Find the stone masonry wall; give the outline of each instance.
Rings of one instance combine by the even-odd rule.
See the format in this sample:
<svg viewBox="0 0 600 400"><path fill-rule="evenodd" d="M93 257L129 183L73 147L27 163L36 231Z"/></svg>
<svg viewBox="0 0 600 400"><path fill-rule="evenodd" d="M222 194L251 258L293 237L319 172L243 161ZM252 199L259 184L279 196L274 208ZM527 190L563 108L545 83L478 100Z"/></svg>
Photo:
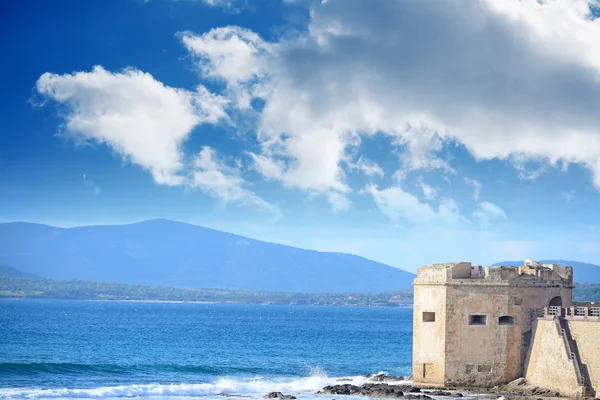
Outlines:
<svg viewBox="0 0 600 400"><path fill-rule="evenodd" d="M525 377L530 384L537 386L554 390L572 398L581 397L582 391L582 387L577 384L577 379L575 369L572 362L568 358L562 337L558 333L554 320L540 320L534 321L534 333L532 339L531 350L525 368Z"/></svg>
<svg viewBox="0 0 600 400"><path fill-rule="evenodd" d="M446 386L456 386L487 387L507 382L520 377L521 371L521 347L524 318L521 314L521 306L515 297L513 289L509 287L455 286L448 286L446 342L445 352L446 356ZM469 322L470 315L485 315L485 324L475 325ZM514 317L514 323L510 325L501 325L498 320L502 316Z"/></svg>
<svg viewBox="0 0 600 400"><path fill-rule="evenodd" d="M416 385L444 387L444 362L445 325L446 315L446 288L442 286L415 286L414 293L414 309L413 350L413 381ZM424 321L423 313L434 313L427 316L434 317L434 321Z"/></svg>
<svg viewBox="0 0 600 400"><path fill-rule="evenodd" d="M600 322L596 321L583 321L569 320L568 323L572 338L576 341L580 356L582 361L587 367L590 378L597 397L600 395Z"/></svg>

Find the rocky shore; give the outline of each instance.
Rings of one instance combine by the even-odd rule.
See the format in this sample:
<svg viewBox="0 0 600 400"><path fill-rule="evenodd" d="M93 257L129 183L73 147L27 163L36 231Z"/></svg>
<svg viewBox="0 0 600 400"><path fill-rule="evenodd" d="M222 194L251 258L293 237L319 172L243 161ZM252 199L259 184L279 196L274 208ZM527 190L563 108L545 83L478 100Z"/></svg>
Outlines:
<svg viewBox="0 0 600 400"><path fill-rule="evenodd" d="M372 398L394 398L417 399L450 398L475 397L479 399L518 400L539 400L566 399L557 392L539 388L529 385L523 378L505 385L493 388L486 388L478 390L471 389L415 387L407 383L409 377L393 376L381 374L364 376L372 382L362 384L360 386L347 383L342 383L325 387L316 394L328 395L361 396Z"/></svg>
<svg viewBox="0 0 600 400"><path fill-rule="evenodd" d="M343 378L338 380L339 384L327 386L318 391L316 395L341 396L358 396L371 398L410 399L455 399L459 398L489 400L562 400L568 398L555 391L539 388L531 385L524 379L518 379L508 384L492 388L475 389L471 388L449 388L415 387L410 382L410 377L392 376L380 373L378 374L364 376L370 381L359 385L345 382L353 380ZM277 392L272 392L263 397L266 399L281 400L295 400L294 396ZM331 400L343 400L338 398L331 398Z"/></svg>
<svg viewBox="0 0 600 400"><path fill-rule="evenodd" d="M409 385L401 384L375 383L367 383L360 386L345 384L327 386L316 394L340 395L357 396L363 396L373 398L393 398L420 399L430 399L434 396L463 397L461 393L438 390L425 391L420 388Z"/></svg>

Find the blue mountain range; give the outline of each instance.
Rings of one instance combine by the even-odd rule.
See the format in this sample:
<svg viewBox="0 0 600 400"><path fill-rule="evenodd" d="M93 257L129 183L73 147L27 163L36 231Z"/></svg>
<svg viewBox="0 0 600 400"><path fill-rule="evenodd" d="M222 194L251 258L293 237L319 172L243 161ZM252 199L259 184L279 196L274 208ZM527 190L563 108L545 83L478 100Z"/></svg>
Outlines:
<svg viewBox="0 0 600 400"><path fill-rule="evenodd" d="M62 228L30 223L0 223L0 264L17 268L25 273L58 280L73 279L177 287L302 292L379 292L409 289L414 278L412 273L354 255L338 253L320 252L265 242L198 226L166 220L152 220L128 225L98 226ZM575 261L555 260L542 260L542 262L574 266L576 282L600 283L600 266ZM504 261L496 265L522 265L522 261Z"/></svg>
<svg viewBox="0 0 600 400"><path fill-rule="evenodd" d="M52 279L74 279L150 285L199 288L213 288L273 291L316 292L377 292L409 289L414 278L412 273L354 255L313 251L265 242L198 226L166 220L152 220L126 225L62 228L30 223L0 223L0 264L12 266L24 272Z"/></svg>

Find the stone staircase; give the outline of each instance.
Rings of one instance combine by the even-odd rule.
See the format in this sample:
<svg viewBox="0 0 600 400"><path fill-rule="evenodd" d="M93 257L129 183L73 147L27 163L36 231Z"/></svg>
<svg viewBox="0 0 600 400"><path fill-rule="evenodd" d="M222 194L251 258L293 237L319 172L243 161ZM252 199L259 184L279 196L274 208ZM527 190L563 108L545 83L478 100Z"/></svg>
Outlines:
<svg viewBox="0 0 600 400"><path fill-rule="evenodd" d="M572 337L567 320L557 315L554 320L555 320L558 332L562 337L564 342L568 357L572 362L574 366L578 381L578 384L583 388L583 396L594 398L596 394L592 384L588 370L587 365L583 363L580 354L577 343Z"/></svg>

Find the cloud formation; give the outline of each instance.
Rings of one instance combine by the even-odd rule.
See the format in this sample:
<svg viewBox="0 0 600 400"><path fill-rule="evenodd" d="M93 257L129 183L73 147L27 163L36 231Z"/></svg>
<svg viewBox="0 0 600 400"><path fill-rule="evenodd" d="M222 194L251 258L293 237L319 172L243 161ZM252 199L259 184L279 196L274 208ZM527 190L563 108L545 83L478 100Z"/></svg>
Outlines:
<svg viewBox="0 0 600 400"><path fill-rule="evenodd" d="M228 102L225 98L212 94L200 85L195 92L169 87L154 79L150 74L134 69L127 69L119 73L108 72L100 66L95 66L92 71L61 75L45 73L37 81L37 89L42 95L63 105L65 109L63 134L83 142L89 141L108 145L124 159L148 169L157 183L168 185L181 185L185 178L181 174L184 164L181 145L195 127L202 123L214 123L227 118L225 107Z"/></svg>
<svg viewBox="0 0 600 400"><path fill-rule="evenodd" d="M508 219L507 216L502 208L495 204L490 202L482 202L478 204L476 209L473 214L473 218L479 225L485 229L489 226L491 221L498 220L504 220Z"/></svg>
<svg viewBox="0 0 600 400"><path fill-rule="evenodd" d="M465 183L472 186L473 188L473 197L475 201L479 200L482 185L479 181L466 177L464 179Z"/></svg>
<svg viewBox="0 0 600 400"><path fill-rule="evenodd" d="M435 198L437 194L437 190L421 181L420 180L420 185L423 192L424 197L426 200L430 200Z"/></svg>
<svg viewBox="0 0 600 400"><path fill-rule="evenodd" d="M96 195L98 195L102 192L101 191L100 187L87 177L86 174L83 174L81 175L85 186L86 186L93 191L92 192Z"/></svg>
<svg viewBox="0 0 600 400"><path fill-rule="evenodd" d="M367 185L364 191L372 196L380 211L394 222L407 222L414 225L427 224L454 224L462 220L455 200L445 198L441 200L437 210L433 208L429 203L422 202L415 196L405 191L398 186L394 186L381 190L375 185Z"/></svg>
<svg viewBox="0 0 600 400"><path fill-rule="evenodd" d="M246 183L242 177L239 168L226 165L224 161L218 157L215 150L205 145L194 160L194 171L192 175L191 186L199 187L212 196L226 203L231 203L246 204L256 206L275 215L279 215L280 211L277 207L267 202L251 191L245 188Z"/></svg>
<svg viewBox="0 0 600 400"><path fill-rule="evenodd" d="M240 172L229 169L208 147L190 165L180 147L195 126L246 117L253 122L258 146L246 153L263 178L325 198L336 212L350 209L352 192L357 190L348 179L349 171L360 171L370 180L393 176L389 187L371 184L364 189L383 213L393 219L411 222L461 220L456 202L444 198L437 209L401 188L407 176L423 171L440 171L444 177L458 173L443 151L458 144L478 160L507 159L522 179L535 179L550 165L580 164L591 171L595 187L600 187L600 24L590 11L591 0L534 0L450 1L441 6L435 2L388 0L333 0L311 3L307 29L270 42L248 29L236 26L219 27L206 32L182 32L177 35L194 60L201 79L221 84L225 89L211 94L203 85L194 90L170 88L135 68L112 74L99 67L70 75L43 74L37 85L39 92L67 107L64 132L79 139L106 143L124 158L149 170L159 184L182 185L192 175L190 183L225 201L246 202L265 209L270 207L246 187ZM379 135L390 142L387 151L397 158L393 171L383 171L377 159L366 159L360 150L364 140ZM472 217L483 224L506 218L504 211L493 203L481 202ZM479 202L481 183L464 177L474 190L473 198ZM431 200L437 195L431 187L422 184L424 200ZM229 1L204 0L206 4L223 5Z"/></svg>
<svg viewBox="0 0 600 400"><path fill-rule="evenodd" d="M284 185L324 194L332 191L346 194L351 191L344 169L364 137L379 134L391 137L399 158L396 178L401 179L411 171L436 170L452 172L451 162L439 154L450 143L462 144L477 160L503 159L538 160L546 164L577 163L590 169L595 186L600 188L600 113L600 23L590 15L589 1L455 1L441 5L431 2L332 0L312 5L308 32L271 44L248 31L233 26L216 29L202 35L183 34L184 45L197 57L206 76L223 81L245 108L250 98L258 97L265 101L256 134L262 145L262 153L252 155L258 169L267 178L281 181Z"/></svg>
<svg viewBox="0 0 600 400"><path fill-rule="evenodd" d="M37 81L37 89L43 96L64 106L62 134L81 142L93 142L107 145L124 159L147 169L157 183L172 186L184 185L197 187L226 203L250 204L274 213L279 213L276 207L268 203L243 187L245 183L238 171L225 165L221 160L217 159L213 150L206 146L191 162L182 151L182 143L188 138L195 127L201 124L214 124L228 120L226 109L230 101L224 97L210 93L204 86L198 86L195 91L191 91L169 87L156 80L149 74L132 68L116 73L108 71L97 65L92 71L61 75L45 73ZM83 175L84 182L89 185L93 184Z"/></svg>

